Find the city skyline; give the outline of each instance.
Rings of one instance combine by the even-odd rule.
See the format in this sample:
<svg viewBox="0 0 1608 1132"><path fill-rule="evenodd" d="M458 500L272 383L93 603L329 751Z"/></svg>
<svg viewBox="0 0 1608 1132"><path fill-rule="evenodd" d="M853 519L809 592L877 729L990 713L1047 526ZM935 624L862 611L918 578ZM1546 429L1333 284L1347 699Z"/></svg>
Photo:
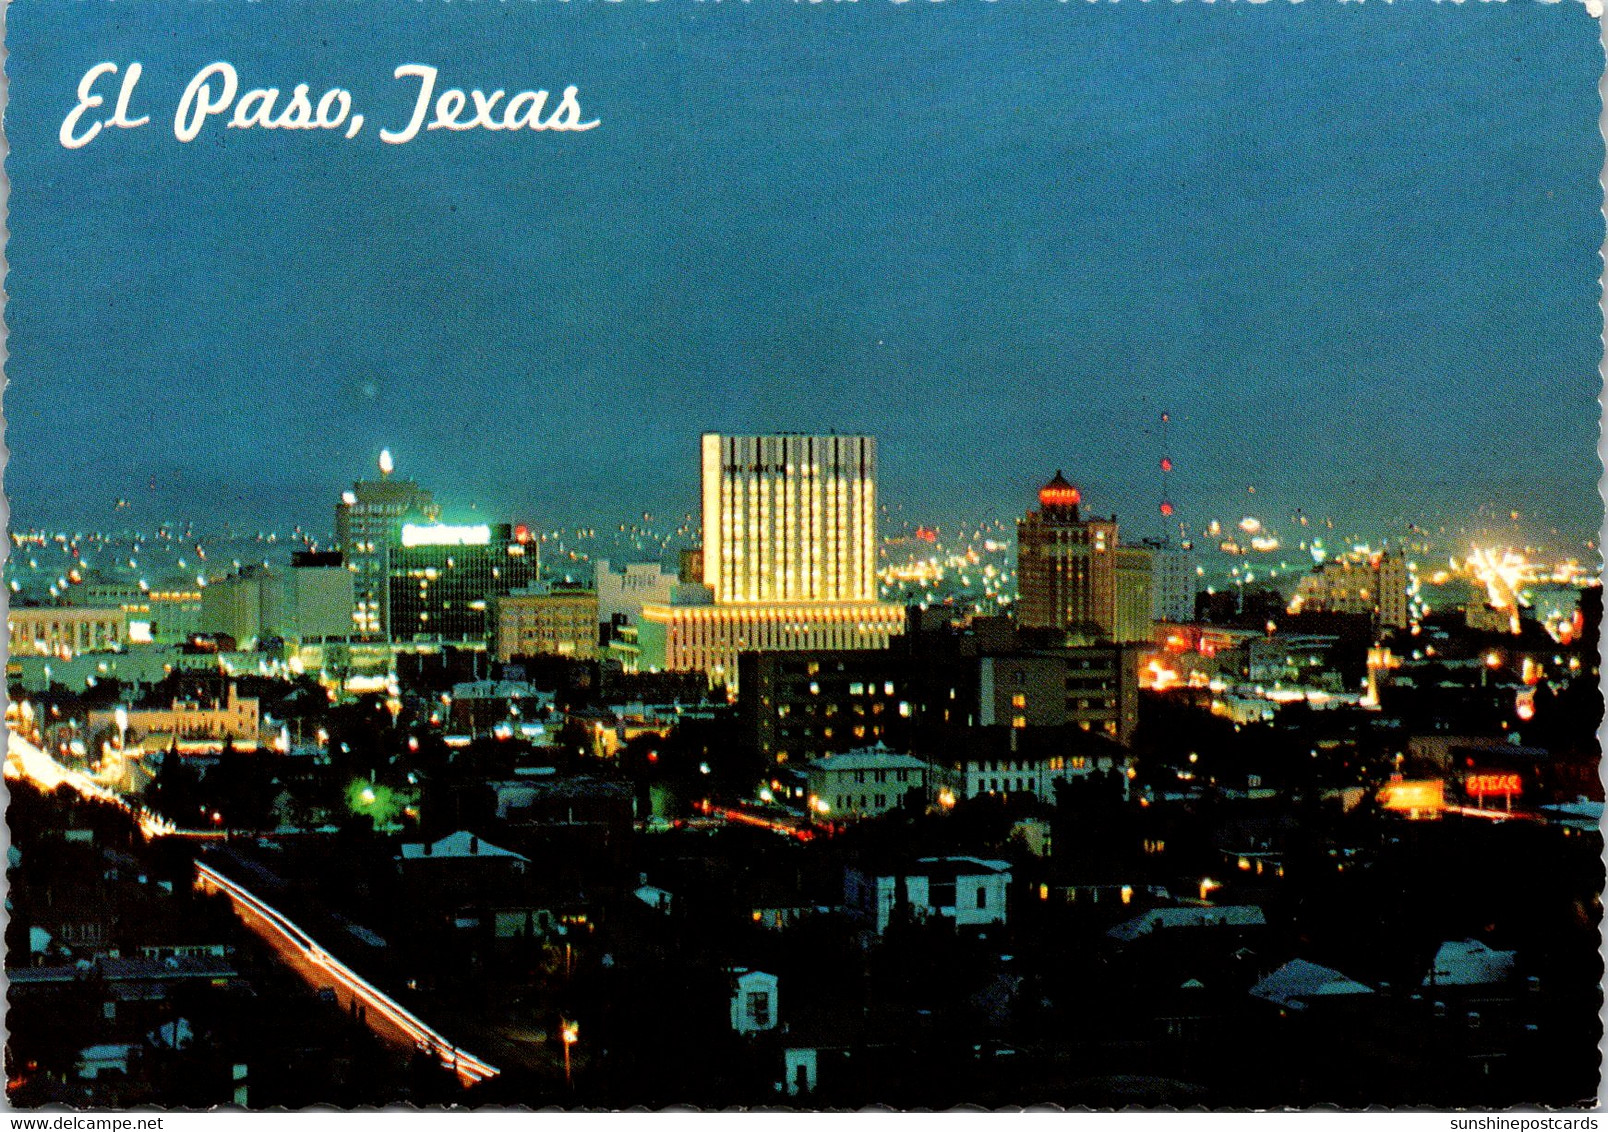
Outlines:
<svg viewBox="0 0 1608 1132"><path fill-rule="evenodd" d="M210 55L230 56L248 83L319 77L351 17L324 11L305 37L252 37L263 15L165 21L159 48L149 12L84 26L65 8L24 11L11 32L22 51L8 123L14 142L9 494L18 525L111 526L118 498L138 520L307 522L326 497L325 468L357 469L387 445L445 495L559 524L639 511L684 513L696 489L681 456L697 433L840 430L881 437L883 498L915 510L1014 515L1027 486L1062 465L1130 525L1156 514L1157 419L1171 412L1179 516L1229 512L1248 495L1313 512L1457 520L1477 510L1536 512L1538 529L1595 537L1601 139L1593 129L1597 39L1577 4L1514 9L1265 8L1229 16L1183 8L1165 25L1134 10L1057 16L1103 45L1080 54L1035 44L1033 17L1006 5L950 10L958 34L930 58L888 10L859 10L847 47L812 38L788 10L664 8L649 20L682 36L669 67L649 72L618 42L580 46L557 14L515 16L529 37L490 41L461 15L432 11L417 28L381 27L351 80L355 98L392 111L391 60L429 53L447 76L504 70L507 84L576 75L605 125L539 149L436 134L399 148L224 133L187 148L135 130L69 152L52 141L78 76L100 58L142 58L145 94L158 106ZM174 225L175 201L215 201ZM59 480L89 452L92 474Z"/></svg>

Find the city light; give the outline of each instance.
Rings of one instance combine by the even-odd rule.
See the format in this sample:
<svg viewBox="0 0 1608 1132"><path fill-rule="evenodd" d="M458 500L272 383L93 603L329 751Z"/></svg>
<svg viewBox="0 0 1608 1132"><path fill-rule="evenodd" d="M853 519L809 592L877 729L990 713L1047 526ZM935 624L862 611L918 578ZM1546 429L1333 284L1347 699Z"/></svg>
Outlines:
<svg viewBox="0 0 1608 1132"><path fill-rule="evenodd" d="M402 525L400 537L402 547L445 546L482 546L490 544L491 530L490 525L410 524Z"/></svg>

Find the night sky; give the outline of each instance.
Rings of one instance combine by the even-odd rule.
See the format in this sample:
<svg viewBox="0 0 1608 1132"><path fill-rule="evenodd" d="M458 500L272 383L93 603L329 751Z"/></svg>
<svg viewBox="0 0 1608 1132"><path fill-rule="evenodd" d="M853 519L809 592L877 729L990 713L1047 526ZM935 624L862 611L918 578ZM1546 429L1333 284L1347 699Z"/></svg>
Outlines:
<svg viewBox="0 0 1608 1132"><path fill-rule="evenodd" d="M241 2L17 0L8 12L11 158L7 487L15 526L109 527L162 519L329 527L332 502L384 447L446 500L550 526L694 511L699 431L866 431L880 438L882 499L915 515L1012 516L1058 466L1137 533L1160 532L1157 417L1172 412L1173 497L1185 517L1327 513L1397 524L1469 521L1480 504L1583 539L1597 532L1600 220L1599 31L1579 3L1083 3L1030 0L841 3L552 0ZM361 136L206 128L187 146L174 139L172 113L190 76L218 58L236 65L244 87L345 86L368 121ZM399 63L438 65L443 87L579 89L589 133L430 132L401 147L377 137L407 119L415 83L391 78ZM97 62L144 65L134 109L153 121L69 152L55 138L81 75Z"/></svg>

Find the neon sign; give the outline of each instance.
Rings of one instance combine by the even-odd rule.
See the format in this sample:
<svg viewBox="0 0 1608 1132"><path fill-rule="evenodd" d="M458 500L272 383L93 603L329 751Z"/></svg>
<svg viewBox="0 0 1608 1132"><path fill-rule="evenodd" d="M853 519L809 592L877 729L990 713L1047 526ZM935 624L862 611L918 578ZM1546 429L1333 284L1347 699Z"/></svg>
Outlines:
<svg viewBox="0 0 1608 1132"><path fill-rule="evenodd" d="M1520 775L1516 773L1483 773L1469 776L1465 783L1465 792L1472 797L1501 796L1509 797L1523 793Z"/></svg>

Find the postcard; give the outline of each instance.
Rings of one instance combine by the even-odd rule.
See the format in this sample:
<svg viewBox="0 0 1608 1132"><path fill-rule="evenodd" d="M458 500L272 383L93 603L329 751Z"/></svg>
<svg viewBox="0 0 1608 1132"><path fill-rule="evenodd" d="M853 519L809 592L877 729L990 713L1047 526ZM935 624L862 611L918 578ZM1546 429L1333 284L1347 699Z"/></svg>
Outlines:
<svg viewBox="0 0 1608 1132"><path fill-rule="evenodd" d="M6 12L7 878L6 1099L17 1110L864 1108L1592 1109L1600 1093L1602 269L1601 10L1538 0L16 0Z"/></svg>

